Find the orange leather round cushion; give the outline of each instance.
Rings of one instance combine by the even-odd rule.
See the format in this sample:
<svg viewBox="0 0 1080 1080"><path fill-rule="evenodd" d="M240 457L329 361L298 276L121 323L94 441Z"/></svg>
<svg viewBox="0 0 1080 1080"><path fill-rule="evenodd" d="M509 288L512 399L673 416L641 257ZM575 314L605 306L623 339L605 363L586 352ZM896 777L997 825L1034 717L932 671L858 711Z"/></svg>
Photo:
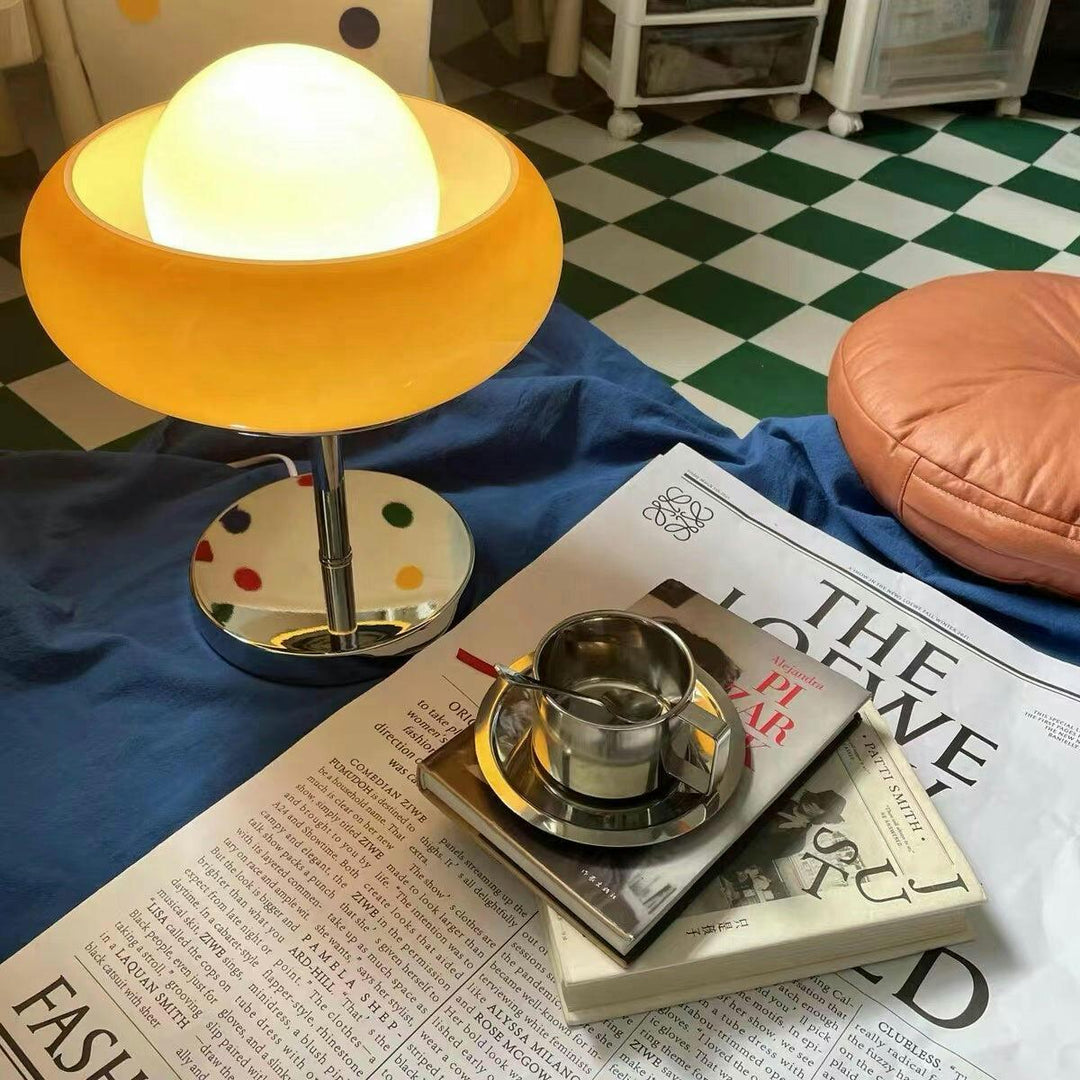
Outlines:
<svg viewBox="0 0 1080 1080"><path fill-rule="evenodd" d="M1080 597L1080 279L1048 273L990 272L936 280L898 295L856 321L838 344L829 375L828 402L846 449L871 492L914 533L958 563L997 580L1032 584Z"/></svg>

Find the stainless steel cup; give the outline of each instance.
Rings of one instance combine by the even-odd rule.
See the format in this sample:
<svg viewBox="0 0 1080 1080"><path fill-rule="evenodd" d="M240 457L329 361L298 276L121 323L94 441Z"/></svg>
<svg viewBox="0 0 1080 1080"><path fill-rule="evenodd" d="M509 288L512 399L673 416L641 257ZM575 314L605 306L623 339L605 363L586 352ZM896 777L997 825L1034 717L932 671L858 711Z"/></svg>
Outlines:
<svg viewBox="0 0 1080 1080"><path fill-rule="evenodd" d="M670 775L706 795L715 787L731 729L728 720L702 709L693 702L698 671L687 647L672 629L645 616L619 611L595 611L569 617L547 633L535 650L533 668L538 681L594 696L630 688L648 691L663 701L660 711L614 722L609 711L546 692L536 692L538 709L533 731L533 750L539 762L554 780L580 795L604 799L631 799L650 794ZM721 713L735 710L724 694Z"/></svg>

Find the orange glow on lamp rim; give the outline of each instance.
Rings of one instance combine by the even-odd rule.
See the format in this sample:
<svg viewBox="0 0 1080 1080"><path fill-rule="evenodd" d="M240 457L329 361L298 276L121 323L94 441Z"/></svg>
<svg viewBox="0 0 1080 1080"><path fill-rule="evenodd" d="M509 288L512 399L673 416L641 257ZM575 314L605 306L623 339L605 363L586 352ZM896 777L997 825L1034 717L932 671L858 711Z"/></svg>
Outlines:
<svg viewBox="0 0 1080 1080"><path fill-rule="evenodd" d="M561 229L552 198L535 168L507 139L473 117L423 99L404 98L431 140L444 196L443 213L459 217L435 237L385 252L310 261L238 259L168 248L106 220L77 193L74 173L81 154L102 137L163 105L152 106L112 121L69 150L44 178L29 208L23 230L23 271L29 300L48 333L74 364L113 391L149 408L200 423L249 431L294 435L348 430L392 422L445 402L483 381L510 360L531 337L551 305L561 268ZM489 163L500 148L507 176L501 192L472 216L461 216L468 183L467 144Z"/></svg>

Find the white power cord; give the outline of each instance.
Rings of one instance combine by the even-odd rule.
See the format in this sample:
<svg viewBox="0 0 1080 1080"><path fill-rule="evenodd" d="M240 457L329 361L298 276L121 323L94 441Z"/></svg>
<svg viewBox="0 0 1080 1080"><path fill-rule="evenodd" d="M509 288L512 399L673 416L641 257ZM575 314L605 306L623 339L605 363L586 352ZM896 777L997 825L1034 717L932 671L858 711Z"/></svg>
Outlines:
<svg viewBox="0 0 1080 1080"><path fill-rule="evenodd" d="M290 477L298 477L298 470L294 461L285 455L276 453L269 453L229 463L229 467L240 468L276 460L284 465Z"/></svg>

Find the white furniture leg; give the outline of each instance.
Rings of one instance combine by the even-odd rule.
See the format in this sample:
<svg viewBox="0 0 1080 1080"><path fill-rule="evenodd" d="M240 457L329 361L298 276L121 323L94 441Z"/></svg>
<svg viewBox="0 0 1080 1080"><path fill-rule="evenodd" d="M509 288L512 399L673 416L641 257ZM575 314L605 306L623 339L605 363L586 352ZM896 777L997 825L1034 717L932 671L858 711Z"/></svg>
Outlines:
<svg viewBox="0 0 1080 1080"><path fill-rule="evenodd" d="M1019 116L1021 111L1021 98L1017 97L998 98L995 104L995 114L999 117L1012 117Z"/></svg>
<svg viewBox="0 0 1080 1080"><path fill-rule="evenodd" d="M632 110L624 109L616 107L609 118L607 124L607 130L614 138L626 140L631 138L642 130L643 123L637 113Z"/></svg>
<svg viewBox="0 0 1080 1080"><path fill-rule="evenodd" d="M801 95L794 93L770 96L769 101L770 111L777 121L790 122L797 119L801 111Z"/></svg>
<svg viewBox="0 0 1080 1080"><path fill-rule="evenodd" d="M583 0L555 0L547 57L547 72L552 75L563 77L572 77L578 74L581 39L581 30L583 7Z"/></svg>
<svg viewBox="0 0 1080 1080"><path fill-rule="evenodd" d="M844 138L863 129L863 121L860 113L854 112L848 112L838 109L832 112L828 120L829 131L835 136Z"/></svg>

